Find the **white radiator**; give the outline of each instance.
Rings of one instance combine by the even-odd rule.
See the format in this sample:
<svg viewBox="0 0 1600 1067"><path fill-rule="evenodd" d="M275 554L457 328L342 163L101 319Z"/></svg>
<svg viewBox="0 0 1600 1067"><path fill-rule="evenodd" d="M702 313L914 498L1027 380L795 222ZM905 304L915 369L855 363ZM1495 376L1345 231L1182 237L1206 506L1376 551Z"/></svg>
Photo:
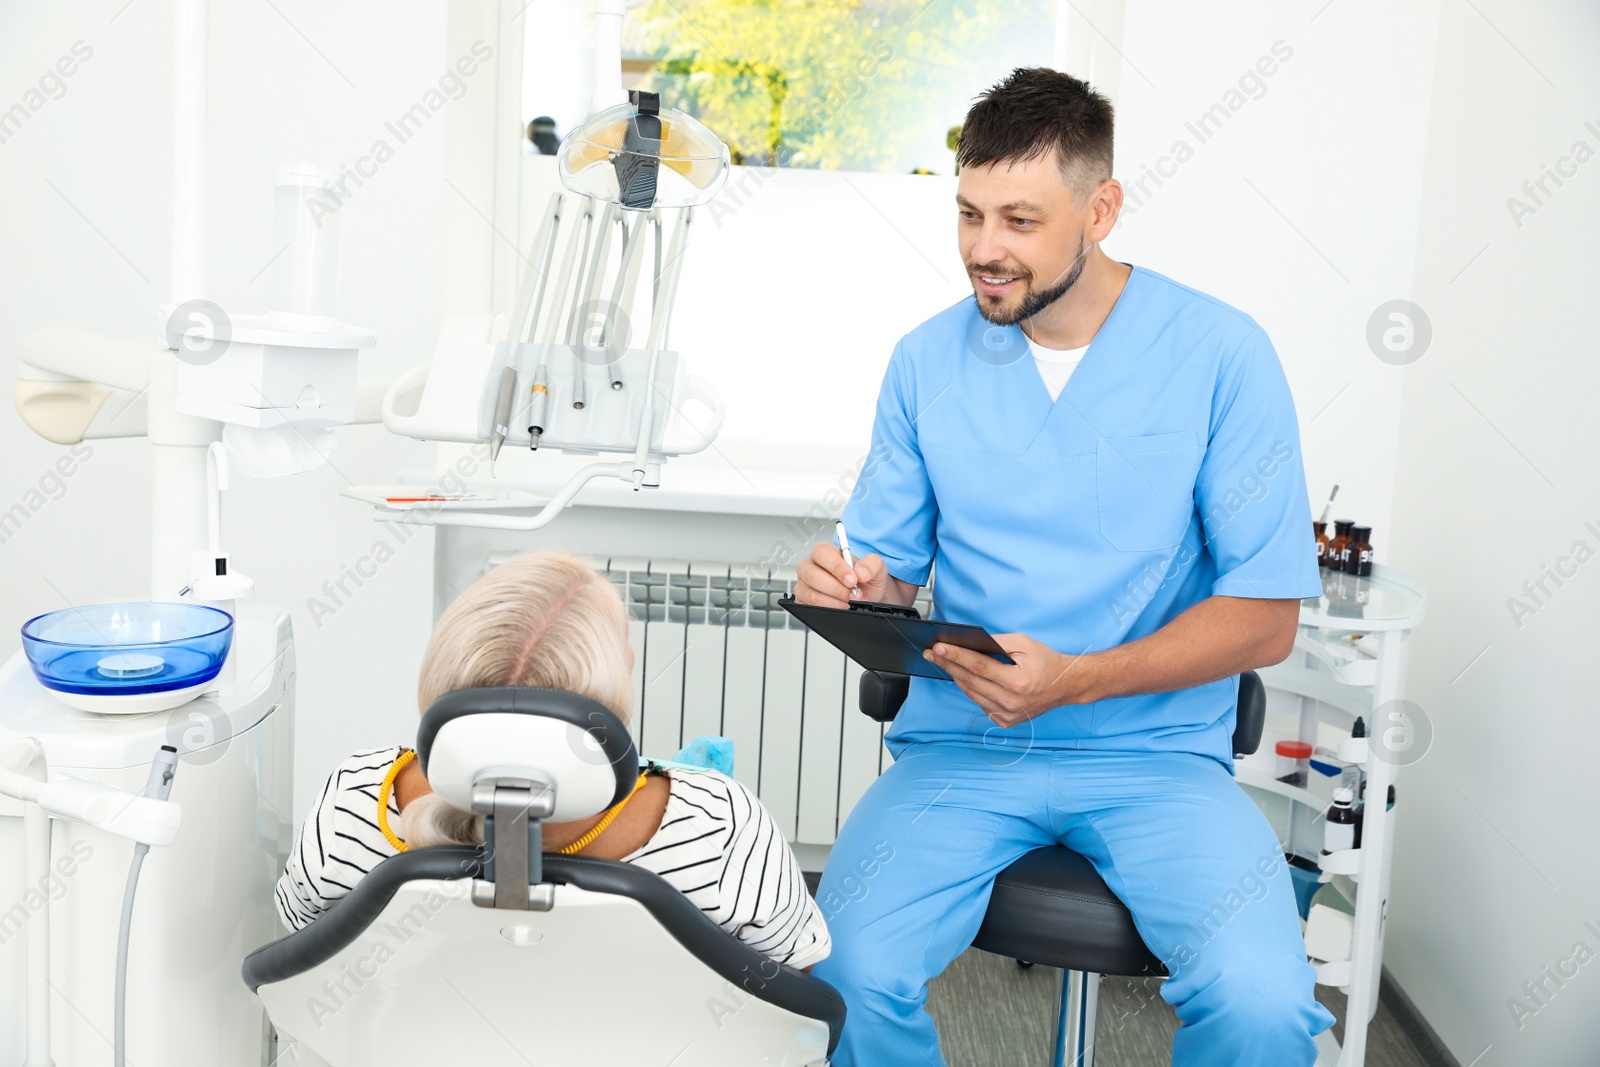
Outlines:
<svg viewBox="0 0 1600 1067"><path fill-rule="evenodd" d="M861 669L779 607L778 599L793 589L794 571L740 563L590 557L590 562L613 582L629 611L636 698L632 729L636 745L646 757L668 758L696 735L723 735L734 741L735 777L755 791L793 844L830 846L849 811L890 760L882 741L885 728L858 712L857 690ZM917 606L926 618L930 608L926 590ZM507 557L490 557L490 568Z"/></svg>

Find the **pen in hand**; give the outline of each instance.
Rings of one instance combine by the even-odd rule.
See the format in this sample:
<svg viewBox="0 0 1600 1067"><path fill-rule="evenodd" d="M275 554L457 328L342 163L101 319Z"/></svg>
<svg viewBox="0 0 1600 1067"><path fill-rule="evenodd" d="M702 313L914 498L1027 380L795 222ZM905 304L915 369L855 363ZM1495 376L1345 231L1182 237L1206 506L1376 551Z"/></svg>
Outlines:
<svg viewBox="0 0 1600 1067"><path fill-rule="evenodd" d="M842 520L836 520L836 534L845 564L853 570L855 563L850 549L845 527ZM850 589L849 596L853 599L859 595L859 584Z"/></svg>

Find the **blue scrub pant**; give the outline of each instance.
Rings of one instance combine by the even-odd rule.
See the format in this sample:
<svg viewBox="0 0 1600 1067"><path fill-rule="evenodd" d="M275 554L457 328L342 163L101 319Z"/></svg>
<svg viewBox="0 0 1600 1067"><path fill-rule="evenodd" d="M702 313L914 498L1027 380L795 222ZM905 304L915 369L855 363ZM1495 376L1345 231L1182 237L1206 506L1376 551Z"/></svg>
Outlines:
<svg viewBox="0 0 1600 1067"><path fill-rule="evenodd" d="M1160 989L1181 1020L1172 1051L1174 1067L1310 1067L1317 1058L1312 1037L1332 1024L1333 1017L1314 998L1314 972L1306 960L1291 877L1268 821L1218 761L1193 754L1034 750L1021 755L976 744L911 743L855 806L833 847L816 897L833 935L832 953L813 970L841 993L849 1010L834 1067L937 1067L944 1064L934 1023L925 1010L927 983L968 947L981 924L996 874L1026 852L1059 842L1086 856L1130 911L1145 942L1173 974Z"/></svg>

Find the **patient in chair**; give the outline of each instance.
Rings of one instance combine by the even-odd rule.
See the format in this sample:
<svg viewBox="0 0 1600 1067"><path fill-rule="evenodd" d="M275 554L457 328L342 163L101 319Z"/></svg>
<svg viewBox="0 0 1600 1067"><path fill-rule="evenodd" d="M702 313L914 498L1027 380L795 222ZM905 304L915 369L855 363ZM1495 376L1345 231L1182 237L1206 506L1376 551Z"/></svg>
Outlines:
<svg viewBox="0 0 1600 1067"><path fill-rule="evenodd" d="M830 936L793 855L770 814L744 785L715 771L651 765L642 785L620 805L591 818L543 824L544 851L618 860L649 869L671 883L725 930L778 962L806 969L829 954ZM420 710L454 689L517 685L567 690L594 699L628 723L631 715L633 656L622 602L609 582L576 556L535 552L515 558L479 580L443 614L427 647L417 690ZM392 747L359 751L335 769L300 831L274 898L284 924L297 930L328 910L379 862L410 847L449 844L482 845L483 818L453 807L434 794L409 748Z"/></svg>

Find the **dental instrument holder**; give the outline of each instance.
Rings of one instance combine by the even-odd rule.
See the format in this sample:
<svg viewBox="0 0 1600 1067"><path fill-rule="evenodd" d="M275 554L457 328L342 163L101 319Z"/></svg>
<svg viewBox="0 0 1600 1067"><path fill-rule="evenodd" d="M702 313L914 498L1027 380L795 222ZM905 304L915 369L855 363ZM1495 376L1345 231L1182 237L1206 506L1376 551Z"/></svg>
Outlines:
<svg viewBox="0 0 1600 1067"><path fill-rule="evenodd" d="M492 344L448 338L440 344L440 358L405 373L384 398L384 424L393 433L435 442L488 443L504 425L504 445L526 448L531 439L525 419L516 406L524 406L534 381L531 367L538 356L538 343L506 341ZM538 448L588 456L604 453L632 454L646 398L642 385L651 362L648 349L617 350L612 363L605 363L606 351L559 343L550 350L549 408ZM677 352L663 350L656 366L657 417L651 432L650 453L654 462L705 451L721 431L724 413L722 398L706 380L687 373ZM704 427L696 426L681 437L669 434L673 420L660 416L681 413L689 403L699 403L711 414ZM583 408L573 407L573 395L583 379L609 376L616 367L626 381L625 389L589 389ZM496 418L506 395L506 370L515 372L515 384L508 392L518 400L505 423ZM574 361L583 370L580 377L570 373Z"/></svg>
<svg viewBox="0 0 1600 1067"><path fill-rule="evenodd" d="M471 900L480 907L519 910L549 911L554 905L554 884L543 882L542 857L542 821L555 811L555 786L548 777L537 772L520 771L501 777L491 772L473 782L470 810L484 817L484 878L472 881Z"/></svg>
<svg viewBox="0 0 1600 1067"><path fill-rule="evenodd" d="M661 462L673 457L698 453L711 447L727 415L722 399L708 381L687 373L680 355L667 347L666 317L676 290L670 283L682 266L688 211L680 218L673 242L651 328L644 347L624 347L628 340L605 332L598 344L570 344L564 331L573 286L560 280L578 262L574 250L584 212L562 211L554 201L534 247L536 263L552 257L555 243L566 241L560 262L569 264L553 283L555 306L541 311L530 287L526 307L520 298L514 316L530 315L541 338L532 341L533 327L495 315L458 316L445 323L434 360L405 371L386 392L382 406L383 423L390 432L423 440L474 444L486 442L525 447L535 443L530 426L539 425L538 447L581 455L616 454L619 461L587 464L544 500L481 501L472 511L391 508L371 489L348 487L343 495L378 505L380 517L415 525L460 525L522 530L539 529L553 520L590 479L612 476L636 488L659 486ZM515 374L509 418L501 422L509 370ZM688 409L695 403L707 410L705 417L690 418ZM524 511L539 506L535 515L491 514L495 511ZM601 378L614 388L585 388ZM627 274L627 250L623 251L622 278ZM604 228L592 236L597 242L606 240ZM640 433L648 411L648 433ZM555 233L566 221L566 235Z"/></svg>
<svg viewBox="0 0 1600 1067"><path fill-rule="evenodd" d="M159 307L156 322L160 342L179 353L176 408L184 414L255 428L291 425L307 430L349 423L355 418L358 351L376 344L374 332L342 323L334 316L341 198L330 179L310 163L280 170L275 190L275 220L272 309L264 315L233 314L205 301Z"/></svg>
<svg viewBox="0 0 1600 1067"><path fill-rule="evenodd" d="M538 448L589 456L607 452L630 455L634 452L640 421L649 399L645 382L652 353L641 348L617 352L613 361L603 362L606 354L584 346L555 345L549 361L554 372L546 385L549 400ZM716 427L720 428L720 399L703 380L680 373L680 358L677 352L663 351L658 358L653 386L657 396L649 448L650 458L658 464L667 457L701 451L715 435L692 430L684 439L668 440L669 415L691 401L699 401L712 411ZM573 398L583 381L616 373L625 383L624 389L588 388L583 408L574 407ZM497 346L497 362L504 359L511 368L536 353L537 345L506 343ZM532 439L527 427L512 416L504 442L510 446L528 447ZM519 374L515 395L525 398L531 385L526 374ZM579 373L570 373L575 364Z"/></svg>

